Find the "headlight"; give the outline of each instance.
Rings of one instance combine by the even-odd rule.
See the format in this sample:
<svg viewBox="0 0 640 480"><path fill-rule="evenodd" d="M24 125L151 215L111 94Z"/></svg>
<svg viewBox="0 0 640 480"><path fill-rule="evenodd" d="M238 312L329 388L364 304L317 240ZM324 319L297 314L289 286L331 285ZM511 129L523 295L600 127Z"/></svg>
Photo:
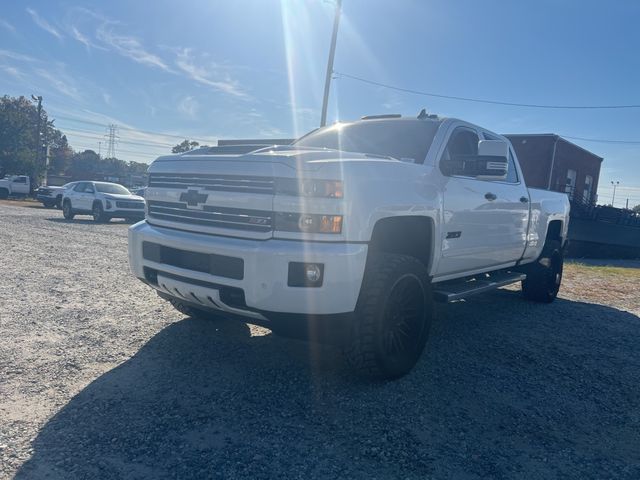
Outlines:
<svg viewBox="0 0 640 480"><path fill-rule="evenodd" d="M333 233L337 234L341 233L343 216L341 215L334 215L287 213L277 212L275 216L275 231L282 231L308 233Z"/></svg>
<svg viewBox="0 0 640 480"><path fill-rule="evenodd" d="M111 201L107 200L106 201L106 209L110 209L112 208L112 204Z"/></svg>
<svg viewBox="0 0 640 480"><path fill-rule="evenodd" d="M300 196L315 197L338 198L343 198L343 182L335 180L326 180L286 178L278 178L276 181L276 194Z"/></svg>

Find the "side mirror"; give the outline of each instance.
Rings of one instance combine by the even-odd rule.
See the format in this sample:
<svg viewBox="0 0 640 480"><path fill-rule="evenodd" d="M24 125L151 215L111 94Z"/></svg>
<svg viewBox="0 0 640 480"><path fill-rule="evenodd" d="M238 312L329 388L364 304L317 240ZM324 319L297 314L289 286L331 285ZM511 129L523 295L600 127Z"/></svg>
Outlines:
<svg viewBox="0 0 640 480"><path fill-rule="evenodd" d="M505 180L507 176L509 163L508 157L509 155L509 147L508 143L500 140L481 140L478 144L478 155L487 159L482 164L482 172L478 173L477 178L484 180Z"/></svg>

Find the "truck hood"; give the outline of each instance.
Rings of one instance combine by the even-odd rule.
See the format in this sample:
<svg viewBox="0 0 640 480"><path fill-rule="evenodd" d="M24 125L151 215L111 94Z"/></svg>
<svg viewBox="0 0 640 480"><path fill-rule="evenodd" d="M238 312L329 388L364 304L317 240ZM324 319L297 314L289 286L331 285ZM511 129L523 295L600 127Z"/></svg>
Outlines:
<svg viewBox="0 0 640 480"><path fill-rule="evenodd" d="M144 201L144 198L141 197L136 195L118 194L104 194L105 199L118 200L125 200L140 201Z"/></svg>
<svg viewBox="0 0 640 480"><path fill-rule="evenodd" d="M323 164L339 162L401 162L395 158L367 154L320 148L299 148L295 146L277 146L257 149L253 146L237 146L233 148L224 146L205 148L179 155L164 156L157 159L154 163L162 164L168 162L184 163L197 162L208 162L213 163L233 161L235 163L243 162L280 164L295 170L318 170ZM158 169L162 168L159 164Z"/></svg>

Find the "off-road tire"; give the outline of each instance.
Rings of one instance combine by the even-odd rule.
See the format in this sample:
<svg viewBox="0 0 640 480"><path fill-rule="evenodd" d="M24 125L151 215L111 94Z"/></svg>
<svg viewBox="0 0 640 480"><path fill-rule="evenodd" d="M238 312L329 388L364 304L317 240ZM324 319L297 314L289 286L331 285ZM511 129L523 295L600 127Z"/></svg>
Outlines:
<svg viewBox="0 0 640 480"><path fill-rule="evenodd" d="M522 282L522 289L524 297L532 301L543 303L550 303L554 301L557 296L561 284L563 268L563 254L561 244L558 240L547 240L540 258L533 264L529 265L526 271L527 277Z"/></svg>
<svg viewBox="0 0 640 480"><path fill-rule="evenodd" d="M203 320L211 320L219 317L221 315L202 309L200 309L184 303L177 299L172 298L168 299L169 303L179 312L183 314L192 318Z"/></svg>
<svg viewBox="0 0 640 480"><path fill-rule="evenodd" d="M9 196L9 191L6 189L2 188L1 190L0 188L0 199L7 199Z"/></svg>
<svg viewBox="0 0 640 480"><path fill-rule="evenodd" d="M54 208L56 204L55 202L48 201L43 203L43 206L48 209Z"/></svg>
<svg viewBox="0 0 640 480"><path fill-rule="evenodd" d="M73 220L75 216L75 214L73 211L72 206L70 200L65 200L63 206L63 217L68 220Z"/></svg>
<svg viewBox="0 0 640 480"><path fill-rule="evenodd" d="M407 374L418 361L426 343L434 310L430 279L424 265L414 257L404 255L383 253L372 255L368 260L349 340L344 349L345 356L352 367L365 376L383 379L395 379Z"/></svg>
<svg viewBox="0 0 640 480"><path fill-rule="evenodd" d="M92 207L92 215L94 223L105 223L110 221L110 217L107 215L105 213L101 202L95 201Z"/></svg>

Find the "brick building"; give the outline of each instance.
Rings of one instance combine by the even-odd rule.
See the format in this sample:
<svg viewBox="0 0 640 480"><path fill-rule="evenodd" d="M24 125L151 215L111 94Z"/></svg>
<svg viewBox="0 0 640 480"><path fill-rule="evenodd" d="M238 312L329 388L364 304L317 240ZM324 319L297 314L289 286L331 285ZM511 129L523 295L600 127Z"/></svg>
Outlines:
<svg viewBox="0 0 640 480"><path fill-rule="evenodd" d="M571 199L575 202L586 204L595 204L597 200L597 190L602 158L555 134L506 134L505 136L510 140L517 154L527 185L533 187L568 193Z"/></svg>

